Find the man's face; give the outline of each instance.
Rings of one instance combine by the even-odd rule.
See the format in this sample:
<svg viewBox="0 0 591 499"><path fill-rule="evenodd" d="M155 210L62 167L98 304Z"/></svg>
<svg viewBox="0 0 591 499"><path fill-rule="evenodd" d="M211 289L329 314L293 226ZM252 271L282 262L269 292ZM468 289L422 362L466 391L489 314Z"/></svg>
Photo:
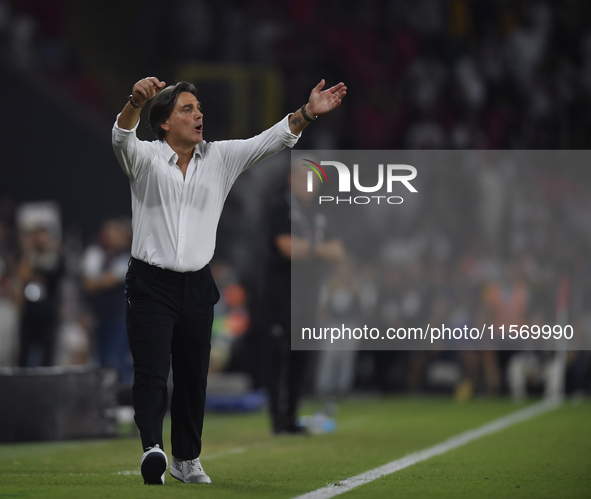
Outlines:
<svg viewBox="0 0 591 499"><path fill-rule="evenodd" d="M175 106L171 115L161 126L167 132L166 136L166 140L170 143L189 146L194 146L203 140L203 115L200 109L201 105L193 94L186 92L181 92L178 97Z"/></svg>

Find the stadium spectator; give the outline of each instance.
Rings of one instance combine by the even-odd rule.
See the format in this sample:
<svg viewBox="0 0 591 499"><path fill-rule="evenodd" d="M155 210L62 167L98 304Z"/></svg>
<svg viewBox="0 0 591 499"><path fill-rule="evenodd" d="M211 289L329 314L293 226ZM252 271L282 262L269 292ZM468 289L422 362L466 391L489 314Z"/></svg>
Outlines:
<svg viewBox="0 0 591 499"><path fill-rule="evenodd" d="M96 324L94 332L98 362L101 367L117 368L122 383L129 385L132 381L132 365L125 325L125 302L123 298L125 287L125 277L130 256L131 228L128 221L115 219L104 222L98 242L87 248L82 259L82 280L83 286L89 297L94 313Z"/></svg>
<svg viewBox="0 0 591 499"><path fill-rule="evenodd" d="M59 323L60 305L60 281L64 272L64 264L62 256L60 243L50 231L42 226L31 231L21 232L20 237L20 249L21 253L17 269L17 299L22 311L21 316L20 343L19 363L20 367L37 366L49 366L53 365L56 342L56 334Z"/></svg>

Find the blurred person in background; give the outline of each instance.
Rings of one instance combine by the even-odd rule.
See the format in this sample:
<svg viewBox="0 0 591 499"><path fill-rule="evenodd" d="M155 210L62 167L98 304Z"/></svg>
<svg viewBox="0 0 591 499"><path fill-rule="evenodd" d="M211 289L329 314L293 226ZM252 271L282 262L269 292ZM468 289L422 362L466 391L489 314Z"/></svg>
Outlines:
<svg viewBox="0 0 591 499"><path fill-rule="evenodd" d="M13 290L17 248L14 223L14 216L12 202L7 198L0 198L0 346L0 367L11 367L17 364L18 348L18 330L19 312L13 300Z"/></svg>
<svg viewBox="0 0 591 499"><path fill-rule="evenodd" d="M4 261L0 258L0 361L0 367L12 367L16 365L18 352L18 332L19 312L12 299L13 276L9 274Z"/></svg>
<svg viewBox="0 0 591 499"><path fill-rule="evenodd" d="M360 310L360 295L361 279L357 276L361 273L358 265L350 255L335 266L331 275L325 281L321 288L321 305L319 315L319 326L340 328L344 323L350 328L363 327L367 322L363 323L359 320ZM332 401L348 393L351 389L354 379L358 344L360 340L350 339L346 343L341 343L341 350L326 349L319 352L315 380L315 391L318 396L325 397Z"/></svg>
<svg viewBox="0 0 591 499"><path fill-rule="evenodd" d="M0 367L11 367L16 365L18 360L18 344L19 340L18 333L19 311L13 299L14 278L18 243L17 243L14 213L14 206L11 199L7 197L0 197L0 346Z"/></svg>
<svg viewBox="0 0 591 499"><path fill-rule="evenodd" d="M341 241L331 235L326 215L317 211L316 201L319 182L315 177L312 191L308 192L306 175L309 170L303 166L297 166L290 174L287 187L282 187L269 206L269 240L271 252L267 268L266 300L270 327L268 339L268 372L269 406L273 434L301 434L306 429L299 425L296 418L308 356L308 351L291 350L292 318L296 332L303 327L315 327L321 278L327 262L344 261L345 253Z"/></svg>
<svg viewBox="0 0 591 499"><path fill-rule="evenodd" d="M125 281L130 256L131 238L131 228L128 220L107 220L102 226L98 242L87 248L82 259L82 280L83 286L89 297L95 316L95 337L98 363L102 367L116 368L120 375L120 381L125 384L131 384L133 371L125 323L125 303L124 299Z"/></svg>
<svg viewBox="0 0 591 499"><path fill-rule="evenodd" d="M17 274L15 290L17 303L22 310L21 317L19 365L23 367L53 365L60 310L60 282L64 272L64 265L61 244L49 230L42 226L20 234L20 257L17 264Z"/></svg>
<svg viewBox="0 0 591 499"><path fill-rule="evenodd" d="M500 279L488 283L484 286L482 300L486 316L485 324L492 324L498 331L503 326L507 328L511 325L515 325L519 328L527 323L527 313L530 300L530 289L524 273L522 262L516 257L512 257L504 264L503 273ZM488 395L500 393L501 377L498 352L493 350L483 350L482 357Z"/></svg>
<svg viewBox="0 0 591 499"><path fill-rule="evenodd" d="M267 130L250 139L209 142L203 141L204 119L194 86L184 81L167 87L164 82L152 77L142 79L135 84L124 108L117 118L112 131L112 144L116 155L131 184L133 220L132 257L126 279L127 312L126 319L129 340L134 362L133 396L136 422L140 432L144 453L141 460L141 471L145 484L163 484L169 460L163 450L162 426L167 407L167 381L172 360L174 386L171 405L172 476L185 483L212 483L199 462L212 331L213 309L220 296L208 266L215 249L216 230L225 200L236 178L250 166L296 143L301 133L311 121L339 106L347 91L343 83L323 91L324 79L312 90L308 102ZM151 98L150 125L158 140L152 142L140 141L136 135L141 109Z"/></svg>

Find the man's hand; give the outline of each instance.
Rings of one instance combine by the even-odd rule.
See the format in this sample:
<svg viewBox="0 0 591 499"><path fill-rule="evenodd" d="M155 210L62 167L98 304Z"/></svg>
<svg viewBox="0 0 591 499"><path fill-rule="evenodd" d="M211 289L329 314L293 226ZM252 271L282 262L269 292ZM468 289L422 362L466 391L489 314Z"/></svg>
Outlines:
<svg viewBox="0 0 591 499"><path fill-rule="evenodd" d="M87 292L92 293L103 290L113 288L118 285L122 282L116 275L111 272L106 272L96 278L84 277L82 281L84 287Z"/></svg>
<svg viewBox="0 0 591 499"><path fill-rule="evenodd" d="M137 82L134 86L132 92L132 99L136 105L141 105L148 100L152 99L157 93L165 87L165 82L161 82L158 78L152 77L148 77Z"/></svg>
<svg viewBox="0 0 591 499"><path fill-rule="evenodd" d="M343 82L340 83L326 90L322 91L326 81L323 78L318 85L313 89L310 95L309 101L306 107L306 113L312 118L330 112L340 105L343 98L345 97L347 88Z"/></svg>
<svg viewBox="0 0 591 499"><path fill-rule="evenodd" d="M342 242L338 239L333 239L314 245L309 240L289 234L280 234L275 239L276 246L281 254L286 258L290 260L307 261L314 259L320 259L327 262L336 263L346 260L346 254Z"/></svg>
<svg viewBox="0 0 591 499"><path fill-rule="evenodd" d="M310 95L309 101L305 106L305 113L310 119L314 119L319 115L325 114L333 110L340 105L343 98L345 97L347 88L342 82L326 90L322 91L326 81L323 78L318 85L313 89ZM290 131L297 136L310 123L303 116L300 109L290 116L289 121Z"/></svg>
<svg viewBox="0 0 591 499"><path fill-rule="evenodd" d="M315 256L324 260L327 262L343 262L346 258L346 254L342 242L338 239L334 239L315 245L314 250Z"/></svg>
<svg viewBox="0 0 591 499"><path fill-rule="evenodd" d="M142 106L146 101L151 99L161 90L166 87L166 83L154 77L148 77L139 81L133 86L132 93L132 99L135 105L141 107L132 107L129 102L125 106L118 120L118 126L123 129L130 130L137 124Z"/></svg>

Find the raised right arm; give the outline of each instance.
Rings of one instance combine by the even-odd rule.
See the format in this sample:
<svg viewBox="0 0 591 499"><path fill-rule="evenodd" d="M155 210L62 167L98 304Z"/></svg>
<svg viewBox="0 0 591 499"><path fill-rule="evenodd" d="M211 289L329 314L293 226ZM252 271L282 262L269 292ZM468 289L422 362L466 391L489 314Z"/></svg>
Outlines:
<svg viewBox="0 0 591 499"><path fill-rule="evenodd" d="M135 84L132 91L133 107L129 101L118 117L112 131L112 145L120 165L131 181L138 179L147 166L152 155L150 152L153 146L150 142L137 140L136 132L141 110L145 103L165 87L165 82L160 82L157 78L152 77L142 79Z"/></svg>

